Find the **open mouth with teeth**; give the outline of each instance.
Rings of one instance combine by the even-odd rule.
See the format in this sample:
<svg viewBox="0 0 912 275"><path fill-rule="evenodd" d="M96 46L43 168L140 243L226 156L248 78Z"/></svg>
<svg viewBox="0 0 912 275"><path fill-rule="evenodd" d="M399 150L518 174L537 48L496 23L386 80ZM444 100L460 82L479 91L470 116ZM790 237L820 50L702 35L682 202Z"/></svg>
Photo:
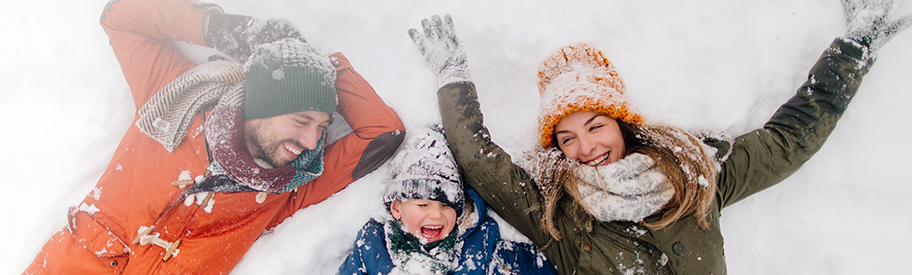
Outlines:
<svg viewBox="0 0 912 275"><path fill-rule="evenodd" d="M585 163L586 165L593 166L599 166L607 164L609 159L610 151L594 159L586 162Z"/></svg>
<svg viewBox="0 0 912 275"><path fill-rule="evenodd" d="M284 148L294 155L296 156L301 154L302 150L297 149L292 146L288 144L284 144Z"/></svg>
<svg viewBox="0 0 912 275"><path fill-rule="evenodd" d="M428 240L428 242L432 242L440 239L443 232L443 227L445 226L439 225L428 225L422 226L419 230L421 236Z"/></svg>

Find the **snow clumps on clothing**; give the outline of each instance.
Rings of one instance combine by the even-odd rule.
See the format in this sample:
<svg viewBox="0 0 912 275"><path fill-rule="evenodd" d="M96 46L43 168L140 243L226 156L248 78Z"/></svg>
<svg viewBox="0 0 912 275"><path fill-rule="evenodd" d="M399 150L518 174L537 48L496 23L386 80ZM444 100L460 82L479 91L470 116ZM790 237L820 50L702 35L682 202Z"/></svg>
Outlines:
<svg viewBox="0 0 912 275"><path fill-rule="evenodd" d="M416 199L424 199L442 202L456 210L457 216L461 216L463 212L465 201L462 181L452 154L447 145L442 128L437 124L432 126L409 132L410 137L404 142L396 156L391 161L391 179L384 190L383 201L388 208L393 201L404 201Z"/></svg>
<svg viewBox="0 0 912 275"><path fill-rule="evenodd" d="M555 147L553 139L555 125L564 117L574 112L583 111L593 111L606 114L612 118L634 125L640 125L643 119L627 100L624 94L626 90L623 81L613 66L604 56L601 51L585 43L577 43L563 47L543 61L538 72L539 80L538 86L541 98L541 112L539 116L539 127L541 145L545 148Z"/></svg>

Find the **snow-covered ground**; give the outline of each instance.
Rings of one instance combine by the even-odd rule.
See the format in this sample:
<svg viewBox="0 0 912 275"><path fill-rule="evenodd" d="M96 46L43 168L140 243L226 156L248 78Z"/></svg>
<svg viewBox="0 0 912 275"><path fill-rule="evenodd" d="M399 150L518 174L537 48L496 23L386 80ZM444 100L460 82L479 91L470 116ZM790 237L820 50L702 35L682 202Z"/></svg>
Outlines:
<svg viewBox="0 0 912 275"><path fill-rule="evenodd" d="M446 1L364 0L321 1L264 0L260 1L218 0L226 11L262 17L284 17L296 24L311 43L325 49L344 52L390 106L397 110L409 129L439 120L434 92L436 82L407 35L407 29L420 26L420 20L433 14L451 14L466 47L488 127L495 141L515 156L532 145L538 96L535 75L539 61L558 47L582 40L601 48L626 80L630 99L649 117L688 127L716 127L740 134L762 125L804 80L807 71L825 47L846 30L839 0L779 0L635 1L629 0L501 1L479 0ZM0 200L1 274L16 274L28 265L43 243L65 224L66 207L78 204L98 179L134 114L128 89L98 21L105 0L5 1L0 5L0 115L1 119L0 180L6 195ZM893 274L908 268L905 251L912 245L912 235L906 232L912 225L912 181L905 172L912 167L912 120L912 50L912 31L905 31L879 51L880 58L826 146L807 165L783 183L722 211L722 222L729 274ZM358 230L369 217L383 213L379 197L385 166L325 202L303 210L259 240L236 268L234 274L332 274L347 253ZM912 15L912 4L905 4L897 14ZM521 238L507 228L507 237Z"/></svg>

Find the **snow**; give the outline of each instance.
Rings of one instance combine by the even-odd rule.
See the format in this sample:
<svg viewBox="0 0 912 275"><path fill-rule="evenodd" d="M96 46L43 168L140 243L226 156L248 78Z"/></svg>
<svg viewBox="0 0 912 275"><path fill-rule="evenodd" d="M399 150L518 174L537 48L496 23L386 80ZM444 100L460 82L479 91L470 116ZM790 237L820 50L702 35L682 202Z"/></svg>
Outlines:
<svg viewBox="0 0 912 275"><path fill-rule="evenodd" d="M625 1L615 0L519 1L347 1L216 1L229 13L288 18L316 47L343 52L411 129L439 120L434 90L438 84L406 32L433 14L451 14L467 52L469 65L492 138L515 158L534 144L538 101L536 74L540 62L558 47L583 40L601 49L626 81L628 99L647 117L690 128L721 128L737 135L761 126L806 78L807 71L826 46L846 30L840 0ZM0 228L6 247L0 259L0 274L19 274L31 261L45 241L66 224L67 207L79 205L94 186L134 116L135 107L98 19L106 0L77 0L69 1L4 1L0 6L0 25L5 43L0 44L0 84L0 115L4 131L0 175L10 195L0 202L4 222ZM912 236L903 231L911 226L912 186L905 171L912 165L910 138L912 70L912 31L905 30L878 51L879 58L827 145L802 169L782 183L722 211L722 223L729 274L893 274L906 269L903 251L912 245ZM385 166L322 203L305 209L259 239L232 273L237 274L332 274L347 254L359 229L371 217L382 215L381 191ZM906 3L896 13L912 15L912 4ZM521 238L500 223L506 238Z"/></svg>

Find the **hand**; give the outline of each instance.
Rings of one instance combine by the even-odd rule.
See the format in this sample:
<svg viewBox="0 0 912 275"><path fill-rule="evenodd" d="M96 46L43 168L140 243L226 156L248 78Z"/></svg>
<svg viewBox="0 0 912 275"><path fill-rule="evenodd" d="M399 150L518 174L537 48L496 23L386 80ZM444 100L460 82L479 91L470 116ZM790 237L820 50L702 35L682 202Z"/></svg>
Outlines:
<svg viewBox="0 0 912 275"><path fill-rule="evenodd" d="M470 81L470 74L467 65L467 60L465 52L460 41L456 36L453 21L449 15L445 15L444 21L439 16L435 15L428 19L422 20L422 25L424 30L423 34L414 28L410 29L408 33L433 71L437 73L438 83L438 88L454 82L466 81Z"/></svg>
<svg viewBox="0 0 912 275"><path fill-rule="evenodd" d="M298 30L289 22L283 19L269 19L265 20L248 16L231 14L223 14L219 12L210 14L206 41L209 45L230 56L239 62L244 63L255 50L257 46L290 37L306 42Z"/></svg>
<svg viewBox="0 0 912 275"><path fill-rule="evenodd" d="M894 9L900 5L893 0L842 0L846 22L848 28L846 37L867 47L872 51L875 51L885 44L897 33L912 24L912 16L907 16L888 23L889 16Z"/></svg>

